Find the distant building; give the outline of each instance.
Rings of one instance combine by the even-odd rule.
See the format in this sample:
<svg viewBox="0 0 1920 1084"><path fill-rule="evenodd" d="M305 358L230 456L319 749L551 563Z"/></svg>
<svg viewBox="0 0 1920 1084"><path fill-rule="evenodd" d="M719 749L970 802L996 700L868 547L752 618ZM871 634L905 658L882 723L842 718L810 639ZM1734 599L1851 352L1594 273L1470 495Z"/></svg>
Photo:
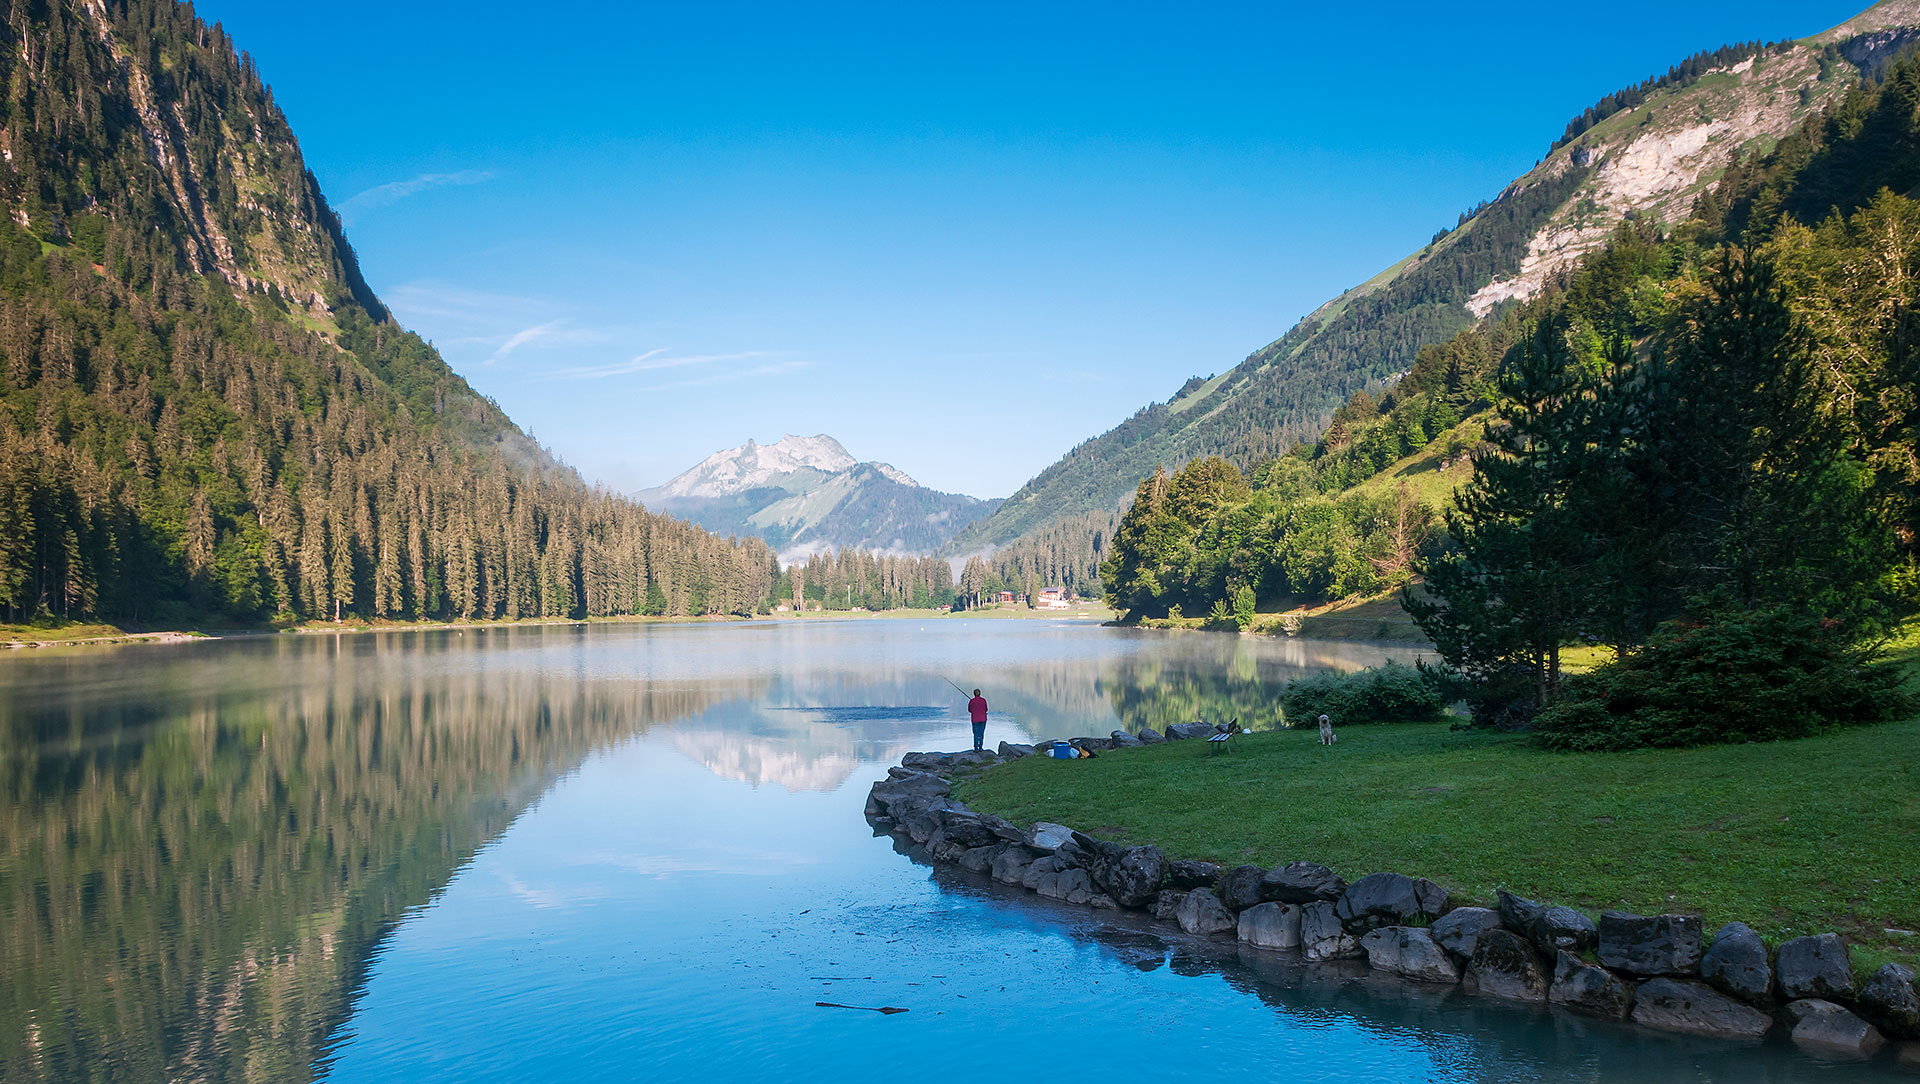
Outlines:
<svg viewBox="0 0 1920 1084"><path fill-rule="evenodd" d="M1003 591L999 593L998 601L1003 604L1011 604L1017 601L1014 593L1010 591Z"/></svg>

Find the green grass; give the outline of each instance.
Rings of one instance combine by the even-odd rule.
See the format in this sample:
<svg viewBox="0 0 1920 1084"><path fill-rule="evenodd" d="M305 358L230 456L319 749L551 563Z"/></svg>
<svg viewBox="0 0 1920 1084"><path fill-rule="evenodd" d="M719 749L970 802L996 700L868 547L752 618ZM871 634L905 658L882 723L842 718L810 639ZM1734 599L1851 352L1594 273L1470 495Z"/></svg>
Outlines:
<svg viewBox="0 0 1920 1084"><path fill-rule="evenodd" d="M1311 732L1282 731L1242 735L1228 755L1210 756L1199 742L1178 742L1078 761L1028 758L992 771L958 791L969 805L1019 821L1052 820L1121 842L1157 842L1174 856L1267 866L1300 858L1327 864L1351 880L1372 872L1393 871L1436 879L1462 900L1490 903L1497 888L1590 911L1699 912L1710 930L1738 918L1773 940L1834 929L1857 943L1855 963L1920 962L1920 938L1886 933L1920 926L1920 719L1791 742L1608 754L1549 754L1524 736L1456 732L1442 724L1345 727L1335 748L1322 748Z"/></svg>

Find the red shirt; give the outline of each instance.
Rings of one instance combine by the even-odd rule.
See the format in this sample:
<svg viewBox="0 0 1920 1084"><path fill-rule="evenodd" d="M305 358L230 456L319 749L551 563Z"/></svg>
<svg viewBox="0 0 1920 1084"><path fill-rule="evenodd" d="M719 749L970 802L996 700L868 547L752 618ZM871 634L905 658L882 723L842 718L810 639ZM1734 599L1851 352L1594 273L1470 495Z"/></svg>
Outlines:
<svg viewBox="0 0 1920 1084"><path fill-rule="evenodd" d="M988 705L984 697L976 696L969 700L968 708L972 722L981 723L987 721L988 711Z"/></svg>

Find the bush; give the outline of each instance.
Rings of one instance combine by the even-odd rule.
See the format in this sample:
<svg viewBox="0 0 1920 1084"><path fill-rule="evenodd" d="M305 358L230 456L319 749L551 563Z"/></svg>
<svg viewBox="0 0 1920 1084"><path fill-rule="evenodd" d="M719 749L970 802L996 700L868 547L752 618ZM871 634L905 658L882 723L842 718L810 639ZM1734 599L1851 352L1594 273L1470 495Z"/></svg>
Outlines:
<svg viewBox="0 0 1920 1084"><path fill-rule="evenodd" d="M1566 682L1560 699L1536 716L1534 726L1549 749L1610 750L1797 738L1839 727L1882 722L1912 710L1912 698L1902 689L1903 673L1891 665L1876 665L1877 650L1850 640L1837 623L1787 609L1725 610L1663 625L1638 653Z"/></svg>
<svg viewBox="0 0 1920 1084"><path fill-rule="evenodd" d="M1323 713L1337 725L1389 722L1430 721L1439 718L1446 701L1436 682L1423 672L1391 661L1383 666L1345 674L1326 672L1290 680L1281 694L1282 704L1289 725L1307 726Z"/></svg>

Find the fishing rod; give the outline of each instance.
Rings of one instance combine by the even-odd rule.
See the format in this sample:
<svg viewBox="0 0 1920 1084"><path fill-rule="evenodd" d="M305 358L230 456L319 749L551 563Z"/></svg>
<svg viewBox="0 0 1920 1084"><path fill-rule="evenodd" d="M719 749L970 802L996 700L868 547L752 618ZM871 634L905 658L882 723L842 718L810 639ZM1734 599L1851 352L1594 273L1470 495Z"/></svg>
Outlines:
<svg viewBox="0 0 1920 1084"><path fill-rule="evenodd" d="M971 695L963 688L949 679L943 677L943 680L946 680L949 685L953 687L963 696L969 696Z"/></svg>

